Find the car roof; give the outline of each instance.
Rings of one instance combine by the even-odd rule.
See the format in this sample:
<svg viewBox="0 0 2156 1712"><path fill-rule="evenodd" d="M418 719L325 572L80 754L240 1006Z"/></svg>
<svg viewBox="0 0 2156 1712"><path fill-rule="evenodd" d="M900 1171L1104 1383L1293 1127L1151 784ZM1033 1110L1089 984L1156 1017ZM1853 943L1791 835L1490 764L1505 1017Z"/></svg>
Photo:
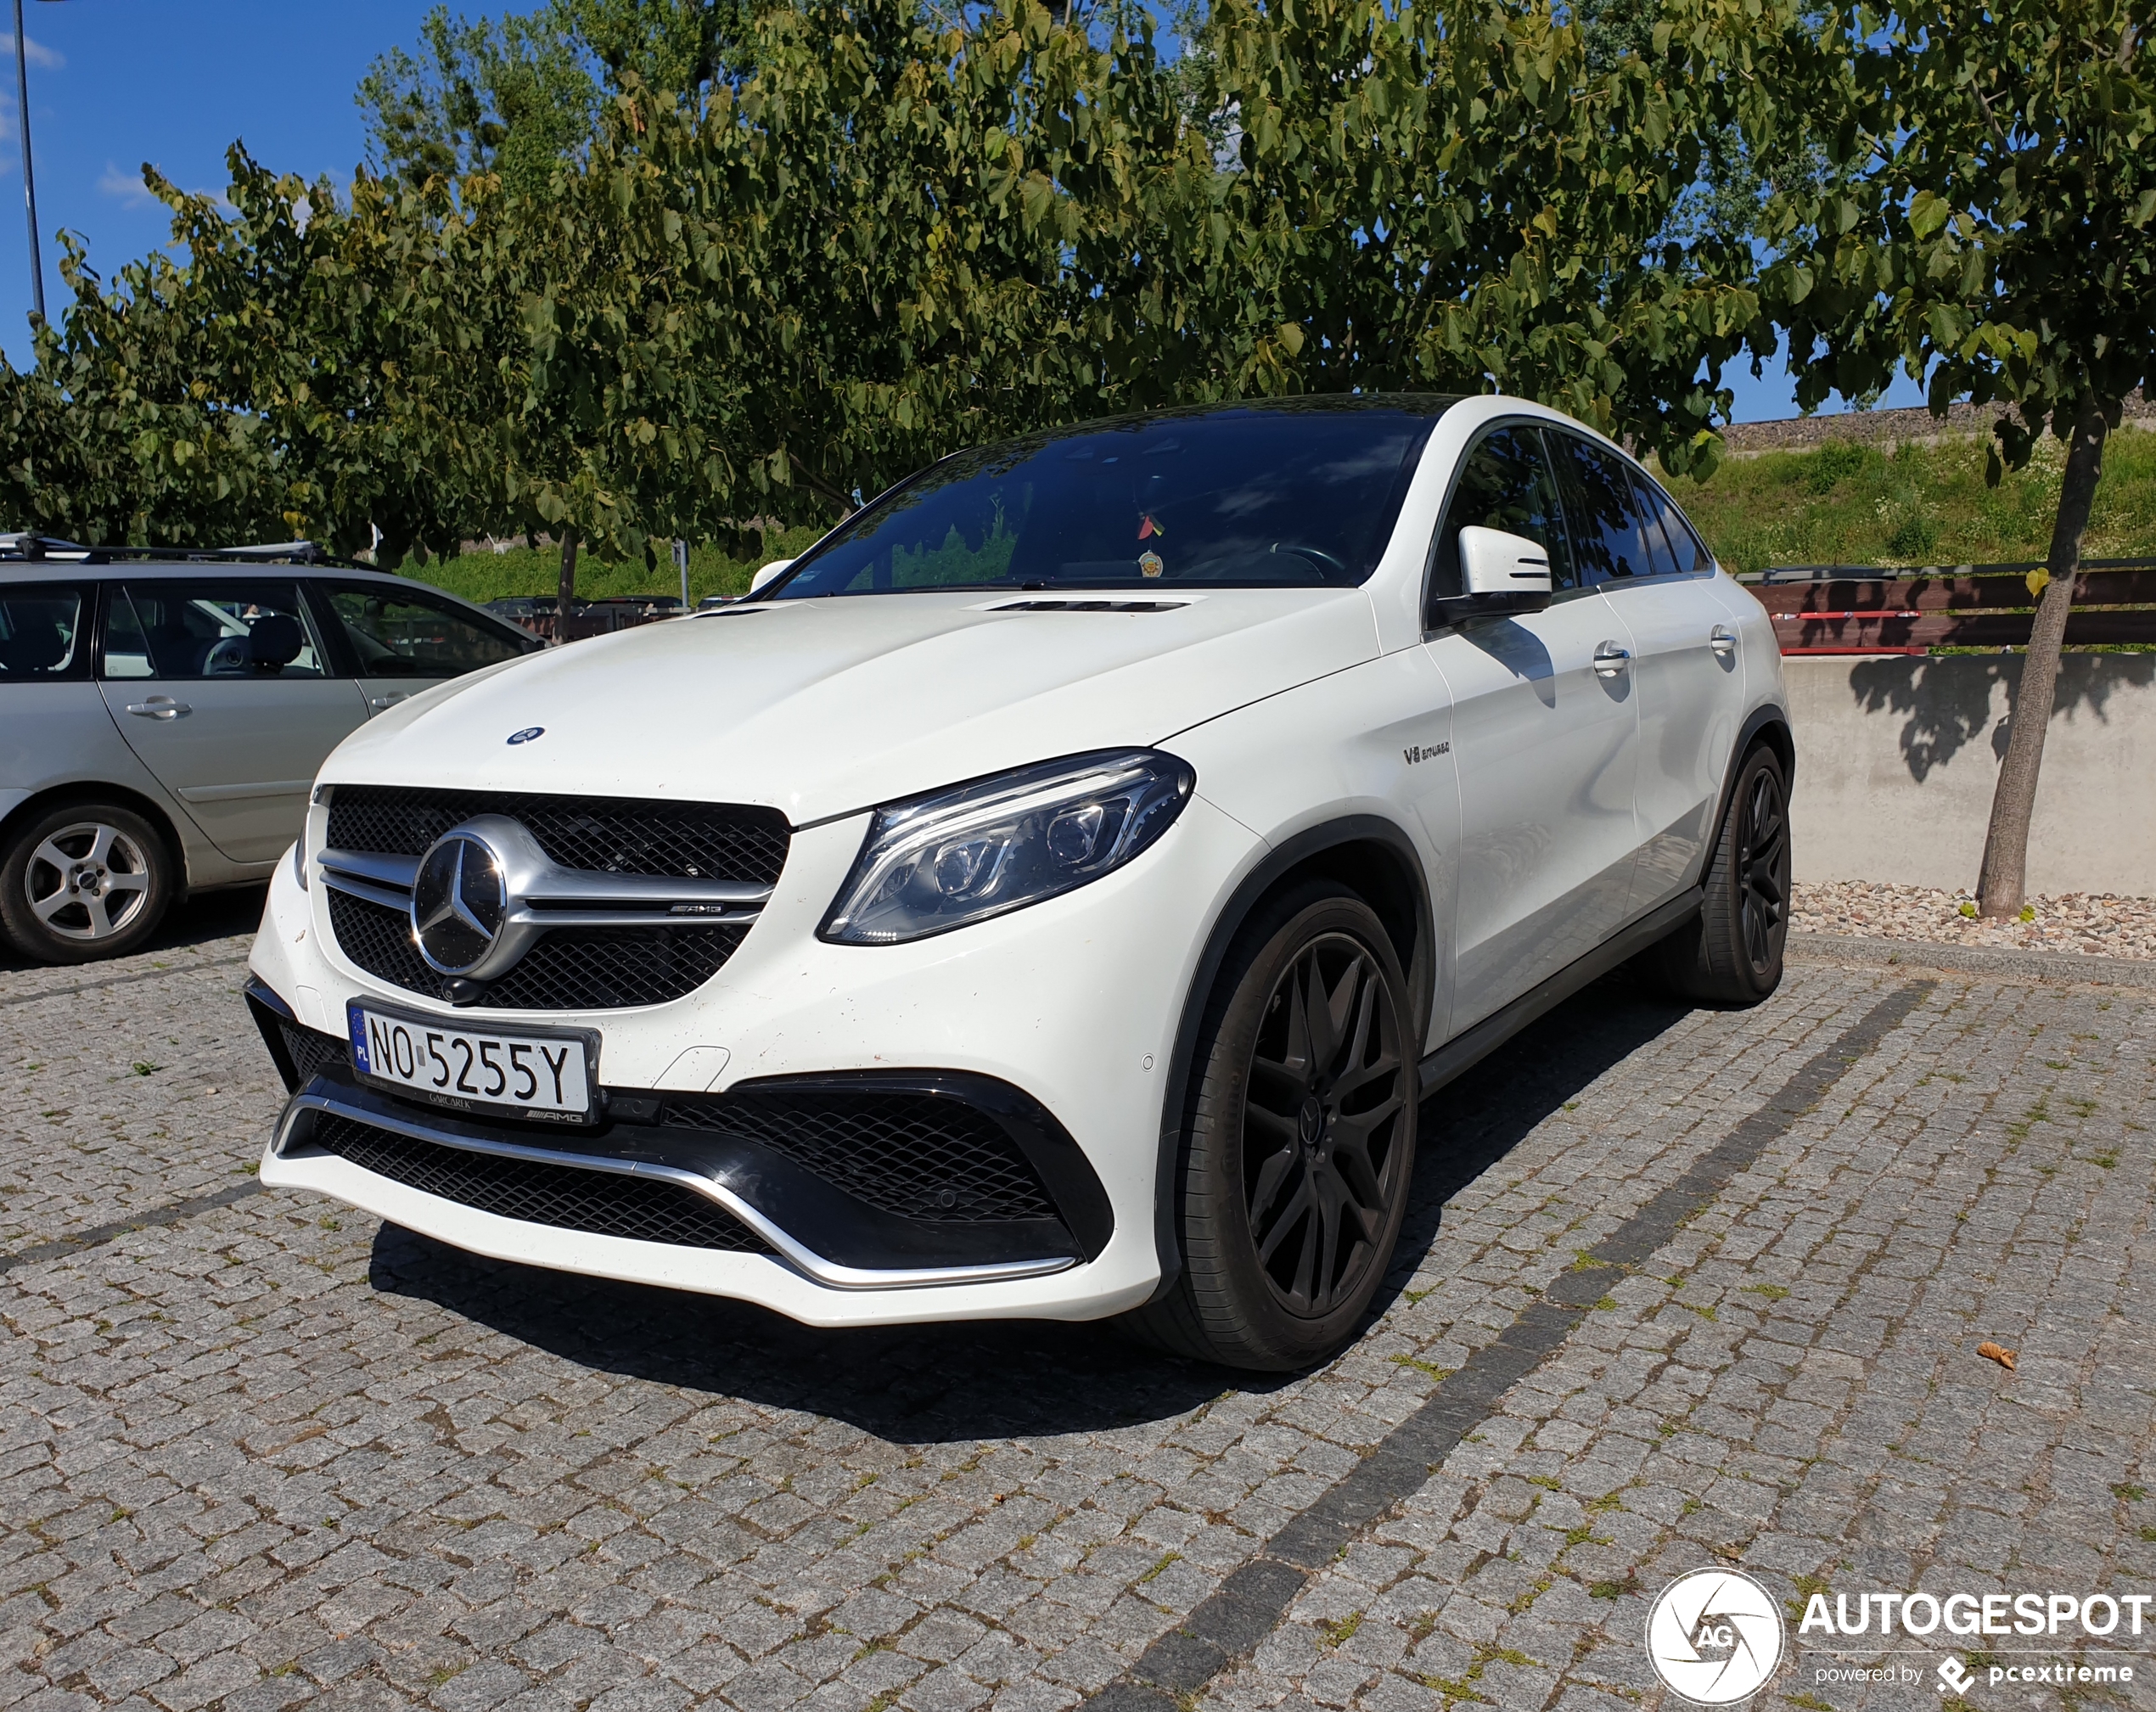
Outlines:
<svg viewBox="0 0 2156 1712"><path fill-rule="evenodd" d="M501 623L501 618L481 605L436 586L395 573L334 559L270 559L251 553L229 557L208 553L193 559L114 559L48 557L25 560L0 554L0 583L46 582L67 583L95 581L216 577L216 581L284 580L297 575L351 584L379 585L385 592L422 590ZM68 552L101 554L102 549L71 548Z"/></svg>

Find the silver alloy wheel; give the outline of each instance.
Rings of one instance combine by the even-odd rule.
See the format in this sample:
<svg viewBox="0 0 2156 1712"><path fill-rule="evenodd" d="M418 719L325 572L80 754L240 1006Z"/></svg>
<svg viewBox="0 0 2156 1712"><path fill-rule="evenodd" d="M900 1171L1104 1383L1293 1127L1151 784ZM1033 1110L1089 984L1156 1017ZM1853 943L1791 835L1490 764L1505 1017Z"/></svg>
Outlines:
<svg viewBox="0 0 2156 1712"><path fill-rule="evenodd" d="M46 929L59 937L81 941L104 940L122 932L136 919L149 901L151 877L150 862L138 841L124 831L93 820L67 826L49 835L31 851L24 874L25 895L31 911Z"/></svg>

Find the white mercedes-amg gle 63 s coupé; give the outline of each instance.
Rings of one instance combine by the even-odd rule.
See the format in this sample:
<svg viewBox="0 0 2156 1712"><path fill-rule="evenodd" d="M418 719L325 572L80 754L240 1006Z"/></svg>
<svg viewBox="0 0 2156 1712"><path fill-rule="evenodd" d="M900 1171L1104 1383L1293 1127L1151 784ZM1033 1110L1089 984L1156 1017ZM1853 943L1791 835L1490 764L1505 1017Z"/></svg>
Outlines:
<svg viewBox="0 0 2156 1712"><path fill-rule="evenodd" d="M491 1257L751 1301L820 1327L995 1316L1128 1317L1158 1345L1238 1367L1286 1369L1322 1360L1354 1337L1390 1267L1432 1092L1563 998L1625 960L1682 996L1743 1005L1777 986L1786 935L1793 744L1771 627L1648 473L1604 437L1520 400L1396 395L1193 407L1044 433L948 457L882 495L738 603L515 660L413 697L357 730L327 761L252 952L249 999L290 1092L260 1173Z"/></svg>

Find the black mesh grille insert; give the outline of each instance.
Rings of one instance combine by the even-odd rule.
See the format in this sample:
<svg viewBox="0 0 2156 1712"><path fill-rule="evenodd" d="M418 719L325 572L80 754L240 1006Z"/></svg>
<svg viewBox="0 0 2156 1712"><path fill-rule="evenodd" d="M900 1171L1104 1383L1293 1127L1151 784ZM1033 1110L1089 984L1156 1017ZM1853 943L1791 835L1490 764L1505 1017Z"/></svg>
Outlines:
<svg viewBox="0 0 2156 1712"><path fill-rule="evenodd" d="M973 1223L1053 1219L1057 1211L1038 1176L1014 1142L991 1118L955 1098L929 1094L752 1092L717 1098L670 1098L662 1121L669 1125L702 1129L755 1140L874 1208L918 1221Z"/></svg>
<svg viewBox="0 0 2156 1712"><path fill-rule="evenodd" d="M774 884L786 859L791 833L781 812L761 806L514 793L471 792L340 784L332 793L327 840L331 848L417 856L453 826L479 813L503 813L524 823L552 861L565 868L670 878L696 878Z"/></svg>
<svg viewBox="0 0 2156 1712"><path fill-rule="evenodd" d="M746 926L734 925L682 928L558 929L547 933L512 968L485 988L480 1004L509 1009L590 1010L658 1004L681 997L709 980L725 963L746 935ZM340 949L362 969L408 991L443 997L445 979L425 965L413 943L406 914L332 888L327 893L332 929Z"/></svg>
<svg viewBox="0 0 2156 1712"><path fill-rule="evenodd" d="M741 1252L769 1252L761 1239L708 1198L677 1184L617 1173L503 1157L422 1141L326 1113L318 1118L311 1139L317 1145L373 1173L427 1193L511 1219L557 1227L682 1246Z"/></svg>
<svg viewBox="0 0 2156 1712"><path fill-rule="evenodd" d="M325 1035L280 1019L278 1024L284 1044L294 1065L299 1085L304 1085L326 1066L345 1062L349 1052L345 1041L337 1037Z"/></svg>

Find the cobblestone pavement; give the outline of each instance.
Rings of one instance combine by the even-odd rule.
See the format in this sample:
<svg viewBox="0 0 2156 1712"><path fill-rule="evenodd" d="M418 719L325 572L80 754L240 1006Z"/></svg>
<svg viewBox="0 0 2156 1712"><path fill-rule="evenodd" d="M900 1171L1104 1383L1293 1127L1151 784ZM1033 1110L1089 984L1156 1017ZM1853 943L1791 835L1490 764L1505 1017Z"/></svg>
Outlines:
<svg viewBox="0 0 2156 1712"><path fill-rule="evenodd" d="M1683 1012L1613 982L1578 998L1430 1103L1415 1202L1384 1311L1353 1350L1320 1373L1264 1383L1154 1358L1100 1328L1018 1324L815 1334L749 1308L486 1263L317 1200L248 1191L278 1091L237 997L244 939L200 935L99 971L0 970L0 1709L265 1712L291 1707L665 1712L708 1698L749 1712L1195 1708L1670 1705L1641 1646L1649 1599L1675 1574L1712 1563L1743 1567L1798 1613L1811 1592L2156 1591L2148 1277L2156 991L1805 962L1757 1012ZM1968 1705L2155 1704L2156 1639L1982 1640ZM1767 1698L1809 1708L1937 1705L1944 1640L1799 1635ZM2033 1646L2136 1670L2133 1685L2071 1690L1990 1685L1985 1673ZM1822 1681L1822 1670L1887 1664L1915 1681ZM2012 1372L1974 1353L1985 1339L2019 1352Z"/></svg>

